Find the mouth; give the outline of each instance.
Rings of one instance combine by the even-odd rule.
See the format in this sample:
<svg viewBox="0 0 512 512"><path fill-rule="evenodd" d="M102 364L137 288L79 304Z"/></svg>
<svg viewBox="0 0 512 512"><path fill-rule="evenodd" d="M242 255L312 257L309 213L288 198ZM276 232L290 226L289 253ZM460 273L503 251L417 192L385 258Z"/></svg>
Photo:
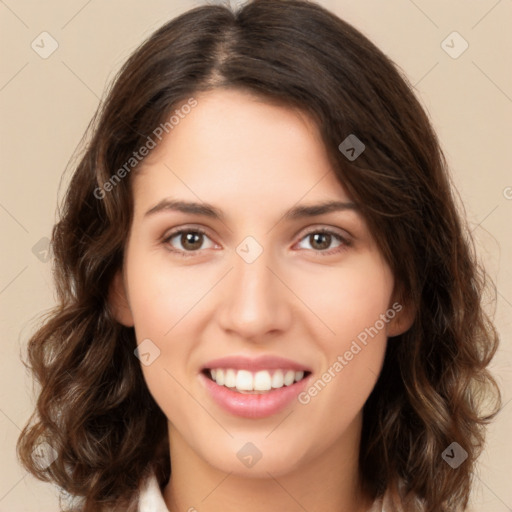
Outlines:
<svg viewBox="0 0 512 512"><path fill-rule="evenodd" d="M240 368L234 368L220 364L210 365L202 369L198 375L208 397L226 412L235 416L254 420L266 418L282 412L296 401L298 396L307 386L309 381L313 378L311 371L292 363L280 368L274 359L275 368L265 368L260 365L253 364L251 370L239 363Z"/></svg>
<svg viewBox="0 0 512 512"><path fill-rule="evenodd" d="M272 354L259 355L233 354L206 362L199 370L200 380L208 396L225 411L236 416L251 419L262 419L279 413L291 406L312 378L312 368L301 362L291 359Z"/></svg>
<svg viewBox="0 0 512 512"><path fill-rule="evenodd" d="M289 368L278 368L253 371L244 369L226 368L204 368L201 373L208 379L214 382L219 386L225 387L231 391L242 394L251 394L255 395L272 393L272 391L291 386L307 378L312 373L307 370L296 370Z"/></svg>

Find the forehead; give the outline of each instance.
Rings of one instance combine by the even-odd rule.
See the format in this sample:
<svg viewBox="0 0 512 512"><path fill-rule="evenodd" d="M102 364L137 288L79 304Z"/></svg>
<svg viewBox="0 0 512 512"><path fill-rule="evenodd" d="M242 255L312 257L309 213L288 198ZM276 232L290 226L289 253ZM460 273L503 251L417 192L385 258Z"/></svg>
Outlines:
<svg viewBox="0 0 512 512"><path fill-rule="evenodd" d="M272 102L244 91L229 89L217 89L196 95L197 105L186 114L180 117L179 121L138 168L134 178L135 200L155 200L166 192L173 193L178 188L187 196L196 200L203 197L210 202L221 202L236 195L241 199L259 201L260 208L271 198L281 198L287 202L298 201L306 195L317 198L349 198L335 176L317 126L313 120L300 110Z"/></svg>

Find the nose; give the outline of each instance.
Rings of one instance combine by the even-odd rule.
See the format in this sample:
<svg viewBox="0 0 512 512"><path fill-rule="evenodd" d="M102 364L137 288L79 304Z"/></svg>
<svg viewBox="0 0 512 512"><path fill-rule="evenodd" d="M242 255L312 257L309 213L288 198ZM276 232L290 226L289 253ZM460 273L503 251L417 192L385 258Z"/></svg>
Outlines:
<svg viewBox="0 0 512 512"><path fill-rule="evenodd" d="M250 264L236 253L233 257L233 269L226 277L222 302L219 306L218 312L220 325L226 331L255 342L264 341L270 336L274 336L279 332L284 332L290 327L292 316L292 306L289 302L293 294L288 290L279 274L275 261L271 261L270 251L263 251L258 258Z"/></svg>

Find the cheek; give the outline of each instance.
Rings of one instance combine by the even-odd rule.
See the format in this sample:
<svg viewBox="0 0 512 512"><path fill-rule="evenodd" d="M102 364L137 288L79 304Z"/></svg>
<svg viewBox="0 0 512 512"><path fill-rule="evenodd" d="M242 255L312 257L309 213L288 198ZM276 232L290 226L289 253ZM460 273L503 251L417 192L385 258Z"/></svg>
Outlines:
<svg viewBox="0 0 512 512"><path fill-rule="evenodd" d="M341 350L367 328L372 327L389 308L393 289L393 278L389 268L377 253L367 252L363 254L351 256L337 266L325 270L297 272L294 282L294 291L317 319L316 323L309 323L314 327L317 337L320 336L327 353Z"/></svg>
<svg viewBox="0 0 512 512"><path fill-rule="evenodd" d="M184 410L183 404L190 402L190 398L182 387L186 381L185 377L191 364L191 354L195 348L191 341L189 317L196 309L205 291L202 287L190 281L190 276L165 262L165 254L158 254L151 257L136 249L135 244L128 253L127 261L130 306L132 311L137 344L144 348L144 352L149 354L149 361L144 361L141 356L141 368L150 392L163 411Z"/></svg>
<svg viewBox="0 0 512 512"><path fill-rule="evenodd" d="M186 318L199 303L210 287L214 277L208 269L197 267L192 271L186 267L182 268L161 248L155 248L154 253L137 249L135 241L127 260L130 303L134 320L138 340L153 336L158 339L171 338L182 319ZM148 241L142 240L140 246L148 245Z"/></svg>
<svg viewBox="0 0 512 512"><path fill-rule="evenodd" d="M333 431L339 431L342 425L359 412L372 390L380 372L384 358L387 344L386 322L381 318L391 318L395 313L389 309L393 288L393 278L388 266L377 256L371 255L352 260L348 265L339 267L336 272L304 278L300 286L309 308L320 318L321 322L314 320L315 341L322 356L317 378L306 392L301 403L313 409L329 409L334 412L343 410L343 414L331 416ZM324 414L315 414L318 419Z"/></svg>

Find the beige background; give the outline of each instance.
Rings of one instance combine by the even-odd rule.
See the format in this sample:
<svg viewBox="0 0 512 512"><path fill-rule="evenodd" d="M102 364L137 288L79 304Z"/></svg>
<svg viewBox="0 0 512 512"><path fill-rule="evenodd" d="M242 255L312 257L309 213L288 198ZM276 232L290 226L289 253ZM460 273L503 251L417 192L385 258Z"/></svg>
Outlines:
<svg viewBox="0 0 512 512"><path fill-rule="evenodd" d="M3 248L0 270L1 345L0 370L0 450L3 456L0 471L0 512L37 511L57 512L57 500L54 488L25 474L15 459L15 442L33 407L32 384L20 360L37 315L54 303L49 262L44 261L44 246L54 221L60 178L94 111L108 81L134 48L156 28L176 15L200 3L192 0L171 1L71 0L0 0L0 49L2 60L0 75L1 162L0 225ZM488 446L481 460L473 496L474 512L503 512L512 511L512 443L510 437L512 422L512 362L511 347L512 280L511 259L512 182L511 163L512 79L511 0L469 0L448 2L441 0L359 0L323 0L319 2L353 24L385 51L406 73L434 122L483 256L499 290L495 318L502 337L502 346L493 366L503 390L505 407L489 431ZM45 60L30 47L44 30L50 33L60 46ZM455 30L470 46L457 59L448 55L440 44ZM451 37L446 42L456 54L463 48L463 40Z"/></svg>

